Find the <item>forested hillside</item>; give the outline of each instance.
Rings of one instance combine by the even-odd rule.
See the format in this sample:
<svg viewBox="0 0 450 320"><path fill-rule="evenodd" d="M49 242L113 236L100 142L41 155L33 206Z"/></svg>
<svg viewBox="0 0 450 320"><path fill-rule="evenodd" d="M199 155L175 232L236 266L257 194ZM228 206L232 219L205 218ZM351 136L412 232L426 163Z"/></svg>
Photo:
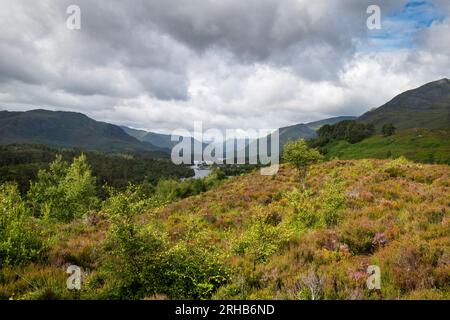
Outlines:
<svg viewBox="0 0 450 320"><path fill-rule="evenodd" d="M104 196L103 186L106 184L114 188L121 190L125 189L129 183L138 184L144 183L150 186L155 185L162 178L184 178L194 176L193 170L186 166L174 165L168 158L155 158L153 153L149 152L131 153L122 153L106 154L98 152L83 151L79 149L53 149L45 146L37 145L28 145L12 144L14 145L0 146L0 184L6 182L16 182L22 194L28 192L30 185L30 181L36 180L39 170L48 168L50 163L54 160L57 154L61 155L64 161L71 162L73 158L82 154L86 154L88 163L91 167L96 180L96 188L99 195Z"/></svg>
<svg viewBox="0 0 450 320"><path fill-rule="evenodd" d="M125 133L122 128L111 124L94 120L81 113L43 110L40 109L23 112L18 112L0 111L0 144L4 145L14 143L40 144L56 148L81 148L85 150L91 150L107 152L121 152L154 151L156 156L166 152L166 151L147 142L142 142L135 138Z"/></svg>

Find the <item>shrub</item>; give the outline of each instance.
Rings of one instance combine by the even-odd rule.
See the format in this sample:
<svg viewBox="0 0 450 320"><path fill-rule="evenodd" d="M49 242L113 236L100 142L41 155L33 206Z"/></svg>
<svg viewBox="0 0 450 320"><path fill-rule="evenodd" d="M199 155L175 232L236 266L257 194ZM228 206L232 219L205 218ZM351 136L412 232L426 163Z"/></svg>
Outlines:
<svg viewBox="0 0 450 320"><path fill-rule="evenodd" d="M396 159L389 161L384 167L384 172L388 174L390 178L391 177L402 177L404 176L406 171L406 166L410 163L407 159L402 156Z"/></svg>
<svg viewBox="0 0 450 320"><path fill-rule="evenodd" d="M126 191L113 194L104 206L110 222L105 249L108 253L107 274L110 278L108 283L114 283L113 287L108 289L107 296L111 298L140 298L162 294L175 299L196 299L209 297L228 277L226 269L217 255L200 246L181 243L171 246L163 226L150 224L146 226L140 225L135 222L135 217L145 209L146 201L139 194L139 188L131 186Z"/></svg>
<svg viewBox="0 0 450 320"><path fill-rule="evenodd" d="M305 184L307 172L307 166L323 159L323 156L315 149L310 149L304 139L302 139L295 141L286 143L283 148L283 156L284 160L291 164L295 166L299 173L301 186L305 190Z"/></svg>
<svg viewBox="0 0 450 320"><path fill-rule="evenodd" d="M98 201L96 194L95 177L92 176L90 167L87 162L86 156L83 154L73 160L73 162L68 169L65 177L61 184L62 189L64 190L65 201L69 206L71 212L72 210L74 217L80 217L86 214L90 210L97 207Z"/></svg>
<svg viewBox="0 0 450 320"><path fill-rule="evenodd" d="M118 219L127 219L127 221L132 222L132 217L137 214L141 213L146 209L147 205L145 194L141 186L137 186L129 184L125 191L120 192L111 188L108 188L109 198L103 202L102 206L102 210L107 213L110 220L114 222Z"/></svg>
<svg viewBox="0 0 450 320"><path fill-rule="evenodd" d="M290 233L286 226L282 224L272 225L270 217L270 213L267 215L258 213L254 221L245 232L234 244L234 250L237 254L250 256L255 263L262 263L266 262L268 258L279 250L289 241Z"/></svg>
<svg viewBox="0 0 450 320"><path fill-rule="evenodd" d="M341 182L335 180L327 182L321 192L320 198L321 198L320 204L321 202L320 216L324 225L328 227L332 227L338 224L341 218L341 212L345 204L345 195L342 189Z"/></svg>
<svg viewBox="0 0 450 320"><path fill-rule="evenodd" d="M215 168L210 175L204 178L200 179L189 179L182 181L175 180L171 179L167 180L161 180L158 184L156 188L154 197L160 204L169 203L178 199L182 199L191 196L197 195L210 189L216 186L223 180L226 178L223 172L219 168Z"/></svg>
<svg viewBox="0 0 450 320"><path fill-rule="evenodd" d="M356 220L351 220L342 226L342 229L340 235L340 240L348 246L351 253L355 255L364 254L369 254L373 252L376 247L376 243L374 241L376 233L382 232L381 228L372 221L366 218L361 218Z"/></svg>
<svg viewBox="0 0 450 320"><path fill-rule="evenodd" d="M284 196L290 206L293 210L293 216L295 224L300 223L300 227L310 228L314 227L319 223L320 219L317 208L318 209L312 192L307 190L305 191L301 191L297 189L293 190L284 194Z"/></svg>
<svg viewBox="0 0 450 320"><path fill-rule="evenodd" d="M345 195L342 189L341 183L336 179L332 179L324 184L322 190L317 194L307 190L305 191L301 191L297 189L286 193L284 196L293 210L295 222L299 222L302 227L311 228L322 226L332 227L338 224L341 218L341 212L345 204Z"/></svg>
<svg viewBox="0 0 450 320"><path fill-rule="evenodd" d="M324 279L317 274L312 268L309 272L301 277L301 280L297 287L298 289L296 294L298 299L303 300L319 300L323 298Z"/></svg>
<svg viewBox="0 0 450 320"><path fill-rule="evenodd" d="M20 195L16 184L11 184L0 185L0 267L7 265L16 265L23 264L29 261L35 260L41 256L45 251L46 245L41 236L39 226L30 213Z"/></svg>
<svg viewBox="0 0 450 320"><path fill-rule="evenodd" d="M48 170L40 170L38 174L38 181L32 182L28 194L28 201L33 210L34 214L67 222L77 218L81 217L90 210L97 208L98 202L96 195L95 179L92 175L85 156L83 154L75 159L70 166L62 160L62 156L57 156L54 162L52 162Z"/></svg>
<svg viewBox="0 0 450 320"><path fill-rule="evenodd" d="M172 247L163 255L161 263L158 269L162 272L160 279L161 284L159 288L154 288L160 293L164 293L169 297L175 299L208 299L218 288L229 280L229 274L227 269L221 260L219 254L213 252L214 248L205 248L180 242L176 245Z"/></svg>

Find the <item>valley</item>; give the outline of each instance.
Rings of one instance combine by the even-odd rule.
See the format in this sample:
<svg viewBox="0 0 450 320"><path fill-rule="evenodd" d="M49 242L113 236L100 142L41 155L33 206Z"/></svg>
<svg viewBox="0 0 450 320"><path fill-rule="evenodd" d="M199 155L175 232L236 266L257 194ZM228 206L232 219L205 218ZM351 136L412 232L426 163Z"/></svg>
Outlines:
<svg viewBox="0 0 450 320"><path fill-rule="evenodd" d="M241 300L279 299L294 300L449 299L450 269L450 215L448 197L450 193L450 122L445 121L450 109L450 83L446 78L399 95L387 104L360 117L339 117L279 128L282 163L278 172L270 177L259 174L262 163L238 165L175 165L170 158L170 151L174 145L169 136L100 122L81 114L37 110L25 112L0 111L0 299L190 299ZM80 290L68 290L66 269L73 265L84 271ZM366 286L368 266L376 266L380 273L380 287L375 291ZM418 109L434 110L429 118ZM258 140L245 142L246 149Z"/></svg>

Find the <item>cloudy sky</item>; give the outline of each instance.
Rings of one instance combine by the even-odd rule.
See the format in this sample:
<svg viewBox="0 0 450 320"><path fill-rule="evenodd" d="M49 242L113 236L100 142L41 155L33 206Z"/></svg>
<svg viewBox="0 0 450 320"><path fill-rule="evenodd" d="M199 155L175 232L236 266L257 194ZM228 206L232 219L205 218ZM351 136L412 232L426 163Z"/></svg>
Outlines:
<svg viewBox="0 0 450 320"><path fill-rule="evenodd" d="M273 128L340 115L359 115L372 108L379 106L401 92L450 75L450 1L350 0L147 0L115 1L83 0L0 0L0 109L25 110L40 108L82 112L98 120L161 132L182 128L190 129L195 121L203 121L205 127L230 128ZM366 9L371 3L381 7L382 30L368 30ZM81 30L68 30L66 8L73 3L81 8Z"/></svg>

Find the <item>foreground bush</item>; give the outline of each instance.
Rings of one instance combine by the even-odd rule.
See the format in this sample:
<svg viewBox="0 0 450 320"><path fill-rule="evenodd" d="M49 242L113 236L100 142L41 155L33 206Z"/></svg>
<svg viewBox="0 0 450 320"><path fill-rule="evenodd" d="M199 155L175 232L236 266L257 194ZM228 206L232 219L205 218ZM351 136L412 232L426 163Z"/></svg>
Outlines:
<svg viewBox="0 0 450 320"><path fill-rule="evenodd" d="M342 220L341 213L345 205L345 197L342 191L343 189L342 184L338 179L333 179L323 184L320 192L315 193L309 190L302 191L297 189L284 193L283 198L286 200L293 211L293 222L300 228L332 227L338 224Z"/></svg>
<svg viewBox="0 0 450 320"><path fill-rule="evenodd" d="M234 251L238 254L248 256L255 264L266 262L268 258L277 252L281 248L288 243L290 236L290 230L284 225L275 220L269 215L259 211L258 214L254 217L254 221L248 228L240 238L238 238L234 245Z"/></svg>
<svg viewBox="0 0 450 320"><path fill-rule="evenodd" d="M161 294L174 299L198 299L210 297L219 286L228 280L228 274L218 255L204 246L192 245L182 242L171 244L166 233L161 225L142 225L135 222L136 217L145 207L145 201L139 198L139 192L131 186L126 192L113 195L104 208L110 222L105 250L109 256L105 268L109 285L105 293L106 297L119 299L142 298Z"/></svg>
<svg viewBox="0 0 450 320"><path fill-rule="evenodd" d="M301 185L304 191L306 187L307 168L309 165L319 161L323 159L323 156L315 149L310 149L304 139L300 139L300 140L289 142L284 145L283 150L283 159L294 166L298 171Z"/></svg>
<svg viewBox="0 0 450 320"><path fill-rule="evenodd" d="M61 156L57 156L54 162L51 163L49 170L40 170L38 174L38 181L32 182L28 194L29 202L35 214L39 216L43 216L47 218L53 218L66 222L81 217L93 209L97 209L98 201L96 194L95 177L93 177L85 155L75 158L70 166L62 160Z"/></svg>
<svg viewBox="0 0 450 320"><path fill-rule="evenodd" d="M13 184L0 185L0 267L8 265L20 265L32 260L35 260L42 255L45 250L45 243L40 234L40 229L38 224L31 215L20 195L17 186Z"/></svg>

